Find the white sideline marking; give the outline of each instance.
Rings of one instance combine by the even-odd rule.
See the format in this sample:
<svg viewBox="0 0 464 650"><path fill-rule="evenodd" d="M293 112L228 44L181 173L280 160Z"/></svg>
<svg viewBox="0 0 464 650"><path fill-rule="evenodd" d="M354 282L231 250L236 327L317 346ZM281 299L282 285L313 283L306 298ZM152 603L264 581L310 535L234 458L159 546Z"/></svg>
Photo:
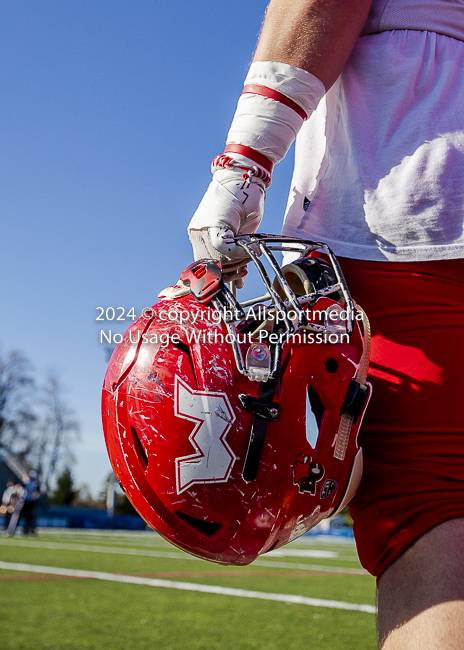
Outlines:
<svg viewBox="0 0 464 650"><path fill-rule="evenodd" d="M117 537L123 537L135 539L139 538L164 541L159 534L152 530L136 531L131 531L104 529L75 529L55 527L38 527L40 535L51 536L56 536L67 535L75 537L95 536L96 537L102 536L114 538ZM311 536L301 536L291 544L300 544L306 546L310 546L322 544L332 546L350 546L355 547L355 543L353 538L322 534Z"/></svg>
<svg viewBox="0 0 464 650"><path fill-rule="evenodd" d="M81 536L97 536L116 537L145 538L162 539L159 534L151 530L129 531L114 529L82 529L53 527L37 527L41 535L58 535Z"/></svg>
<svg viewBox="0 0 464 650"><path fill-rule="evenodd" d="M297 549L288 549L284 548L268 552L268 555L278 557L303 557L322 558L333 559L338 558L339 554L333 551Z"/></svg>
<svg viewBox="0 0 464 650"><path fill-rule="evenodd" d="M67 550L102 553L153 557L173 559L192 560L198 560L198 558L178 552L171 552L147 550L120 547L98 546L93 546L85 544L81 544L46 542L37 542L13 539L15 540L5 539L7 540L1 540L0 545L7 545L40 548L55 550Z"/></svg>
<svg viewBox="0 0 464 650"><path fill-rule="evenodd" d="M17 539L1 539L0 545L7 545L48 549L89 552L138 556L194 561L203 561L198 558L191 556L186 553L145 550L120 547L94 546L83 544L25 541ZM314 571L324 571L332 573L347 573L355 575L369 575L364 569L305 564L299 564L287 562L277 562L270 560L258 559L253 562L254 565L266 566L270 568L277 568Z"/></svg>
<svg viewBox="0 0 464 650"><path fill-rule="evenodd" d="M106 581L143 585L155 587L192 591L239 597L269 600L287 603L303 604L311 606L375 613L376 609L373 605L349 603L338 601L318 599L290 594L279 594L224 587L219 586L146 578L141 577L110 573L67 569L55 567L5 562L0 562L0 569L68 576L72 577L96 579Z"/></svg>
<svg viewBox="0 0 464 650"><path fill-rule="evenodd" d="M157 533L153 531L129 531L105 529L85 529L51 528L44 527L38 529L40 538L49 537L72 537L78 539L85 539L87 537L112 539L121 543L129 542L133 540L138 544L164 547L170 544ZM322 535L315 536L303 536L293 541L290 545L291 548L310 548L317 547L330 548L337 552L344 552L352 550L356 555L354 539L341 537Z"/></svg>
<svg viewBox="0 0 464 650"><path fill-rule="evenodd" d="M87 533L78 529L60 529L59 534L53 533L49 535L48 531L57 529L41 529L40 536L46 538L53 534L73 537L84 541L102 543L108 543L108 539L112 540L114 543L123 544L135 542L138 546L151 548L156 547L164 549L169 548L169 543L156 534L142 531L118 534L116 531L90 531ZM340 560L359 563L358 554L346 555L340 555L340 548L334 551L298 549L296 545L300 543L308 544L300 539L292 544L290 553L288 553L289 547L285 547L266 554L267 557L280 553L290 556L290 555L297 556L302 552L309 557L322 557L327 558L326 553L335 553L334 557L336 557ZM85 540L86 536L90 536L90 540Z"/></svg>
<svg viewBox="0 0 464 650"><path fill-rule="evenodd" d="M324 571L330 573L336 573L369 576L370 574L362 568L357 568L339 567L327 565L322 565L304 564L285 562L278 562L262 560L254 560L253 565L267 566L267 567L299 570L318 571Z"/></svg>

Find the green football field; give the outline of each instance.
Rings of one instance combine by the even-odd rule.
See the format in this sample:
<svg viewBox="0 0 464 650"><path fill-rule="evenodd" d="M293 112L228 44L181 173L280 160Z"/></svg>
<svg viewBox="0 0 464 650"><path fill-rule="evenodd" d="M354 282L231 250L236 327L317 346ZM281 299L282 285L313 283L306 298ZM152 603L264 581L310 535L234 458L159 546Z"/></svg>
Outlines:
<svg viewBox="0 0 464 650"><path fill-rule="evenodd" d="M0 609L1 613L0 644L2 650L43 649L48 648L132 650L233 650L375 650L374 579L361 569L353 542L334 539L304 538L264 556L248 567L224 567L194 558L171 546L154 533L130 533L115 531L42 530L37 538L0 538Z"/></svg>

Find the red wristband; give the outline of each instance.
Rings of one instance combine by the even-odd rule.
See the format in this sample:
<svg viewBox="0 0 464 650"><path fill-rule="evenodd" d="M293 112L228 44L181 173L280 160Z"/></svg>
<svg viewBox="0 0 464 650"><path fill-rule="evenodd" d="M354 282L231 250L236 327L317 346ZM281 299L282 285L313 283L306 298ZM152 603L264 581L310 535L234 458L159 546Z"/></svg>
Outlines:
<svg viewBox="0 0 464 650"><path fill-rule="evenodd" d="M305 121L308 117L305 111L296 103L288 97L277 91L267 87L256 84L250 84L244 86L242 94L254 94L266 97L272 99L285 105L293 110Z"/></svg>
<svg viewBox="0 0 464 650"><path fill-rule="evenodd" d="M275 164L271 160L261 153L250 147L245 146L240 144L227 144L224 150L224 153L234 153L242 155L248 158L265 169L271 175Z"/></svg>

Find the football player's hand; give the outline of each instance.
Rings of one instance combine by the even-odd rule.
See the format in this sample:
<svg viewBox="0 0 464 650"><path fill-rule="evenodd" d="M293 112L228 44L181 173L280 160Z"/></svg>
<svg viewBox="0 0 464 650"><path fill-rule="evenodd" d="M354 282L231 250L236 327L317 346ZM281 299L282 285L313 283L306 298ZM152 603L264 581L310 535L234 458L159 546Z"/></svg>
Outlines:
<svg viewBox="0 0 464 650"><path fill-rule="evenodd" d="M195 260L204 258L215 259L221 262L225 282L236 281L240 287L247 272L246 268L249 258L243 249L233 241L235 236L255 233L263 217L265 186L261 179L249 175L240 168L235 167L230 169L218 169L214 172L213 179L204 196L188 227L188 231L194 254Z"/></svg>

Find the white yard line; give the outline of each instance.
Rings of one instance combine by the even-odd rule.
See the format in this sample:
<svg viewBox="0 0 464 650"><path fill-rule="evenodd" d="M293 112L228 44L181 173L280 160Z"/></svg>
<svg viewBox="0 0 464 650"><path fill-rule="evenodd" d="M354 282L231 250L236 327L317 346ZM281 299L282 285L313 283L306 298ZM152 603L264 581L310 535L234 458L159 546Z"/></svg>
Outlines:
<svg viewBox="0 0 464 650"><path fill-rule="evenodd" d="M83 544L48 542L38 542L26 540L12 539L5 539L0 541L0 549L2 545L19 546L25 548L29 547L53 550L65 550L72 551L93 552L107 554L116 554L138 556L187 560L198 560L198 558L177 552L169 552L138 549L119 547L99 546Z"/></svg>
<svg viewBox="0 0 464 650"><path fill-rule="evenodd" d="M362 568L356 568L340 567L328 565L322 565L304 564L289 562L279 562L263 560L254 560L253 565L265 566L275 568L315 571L324 571L330 573L350 574L355 575L369 576L370 574Z"/></svg>
<svg viewBox="0 0 464 650"><path fill-rule="evenodd" d="M311 606L364 612L369 613L375 613L376 609L372 605L311 598L292 594L279 594L192 583L147 578L102 572L66 569L55 567L5 562L0 562L0 569L83 578L96 579L106 581L182 590L229 596L267 600L288 603L302 604Z"/></svg>
<svg viewBox="0 0 464 650"><path fill-rule="evenodd" d="M79 529L43 527L39 529L40 535L49 536L59 535L68 536L112 537L110 538L121 537L133 539L141 538L145 540L159 541L165 543L163 538L157 533L151 530L145 531L129 531L105 529ZM339 546L343 547L350 546L355 547L354 538L348 538L324 535L318 535L316 536L303 536L291 543L291 547L300 545L304 547L313 545L334 546Z"/></svg>
<svg viewBox="0 0 464 650"><path fill-rule="evenodd" d="M53 539L43 536L39 537L48 544L48 540L58 543L62 543L66 544L71 543L105 544L116 544L122 548L135 547L143 550L147 549L168 551L175 548L171 544L161 539L155 542L147 540L128 539L113 537L97 537L87 538L84 536L75 536L74 541L66 537ZM277 551L273 551L266 553L266 557L273 558L281 557L310 558L336 559L359 563L358 555L354 553L351 555L341 554L339 550L332 552L325 549L299 549L292 545L287 553L284 546L284 552ZM22 540L19 536L14 539Z"/></svg>
<svg viewBox="0 0 464 650"><path fill-rule="evenodd" d="M45 542L38 542L30 540L10 539L1 539L0 546L7 545L26 548L30 547L43 549L88 552L107 554L114 554L149 557L194 561L202 561L197 558L181 552L156 551L119 547L99 546L84 544ZM252 564L272 568L279 568L299 570L318 571L324 571L332 573L347 573L355 575L368 575L364 569L306 564L258 559Z"/></svg>
<svg viewBox="0 0 464 650"><path fill-rule="evenodd" d="M129 531L107 530L97 530L53 528L40 528L40 537L51 537L96 538L117 540L120 544L136 542L139 546L152 546L164 548L169 548L169 543L159 535L153 531ZM349 551L346 547L352 546L353 553L350 558L346 556L342 559L359 559L357 557L354 541L349 538L345 542L341 541L337 541L337 537L323 536L316 537L301 537L296 540L287 546L283 547L285 549L298 549L303 550L308 548L308 546L321 546L321 551L325 552L329 548L333 548L337 553ZM281 552L280 548L277 552Z"/></svg>
<svg viewBox="0 0 464 650"><path fill-rule="evenodd" d="M158 534L151 530L145 531L124 531L122 530L86 529L64 528L54 527L42 527L38 529L41 535L57 535L80 536L102 536L106 537L145 538L162 539Z"/></svg>
<svg viewBox="0 0 464 650"><path fill-rule="evenodd" d="M313 549L300 549L284 547L276 550L270 551L267 555L271 557L295 557L304 558L308 557L317 558L334 559L338 558L338 552L325 550Z"/></svg>
<svg viewBox="0 0 464 650"><path fill-rule="evenodd" d="M109 540L121 545L121 548L126 548L126 544L135 544L142 549L155 547L169 551L172 547L170 544L158 536L152 535L152 539L147 539L144 533L145 540L137 538L134 533L132 536L106 535L97 535L89 533L90 540L86 540L86 533L78 533L72 536L80 540L101 544L107 544ZM307 557L333 559L336 558L343 561L359 563L358 557L356 553L349 555L340 555L340 550L334 552L323 549L316 549L312 550L304 549L298 549L297 543L293 542L289 547L285 547L276 551L272 551L266 555L266 558L287 556L298 557ZM57 542L67 544L69 543L66 538ZM39 536L46 539L49 535ZM15 539L21 539L17 537Z"/></svg>

